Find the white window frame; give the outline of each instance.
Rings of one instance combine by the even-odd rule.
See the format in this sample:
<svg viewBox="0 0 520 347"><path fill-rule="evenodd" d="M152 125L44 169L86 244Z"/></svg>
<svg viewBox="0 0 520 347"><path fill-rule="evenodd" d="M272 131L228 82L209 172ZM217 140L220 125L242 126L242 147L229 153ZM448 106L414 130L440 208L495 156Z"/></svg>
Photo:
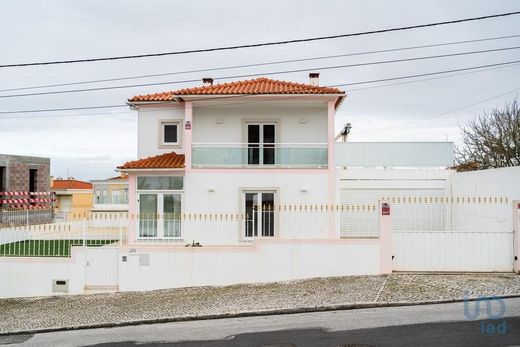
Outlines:
<svg viewBox="0 0 520 347"><path fill-rule="evenodd" d="M136 206L138 218L136 220L136 239L140 241L153 240L182 240L184 233L184 222L181 221L181 232L179 237L164 237L164 217L158 220L157 227L157 236L153 237L145 236L141 237L140 234L140 203L139 199L141 194L153 194L157 195L157 210L160 215L164 215L164 195L173 194L178 194L181 198L181 216L184 212L184 189L155 190L137 189L137 182L139 177L164 176L176 176L186 178L182 175L138 175L135 182L136 186ZM158 222L162 220L162 224Z"/></svg>
<svg viewBox="0 0 520 347"><path fill-rule="evenodd" d="M181 225L180 236L176 237L164 236L164 195L180 195L181 201L181 216L184 212L184 191L174 190L140 190L136 192L137 198L137 213L138 217L136 221L136 239L140 241L151 240L182 240L183 238L184 223L181 220ZM157 196L157 210L159 215L163 217L157 219L157 236L154 237L150 236L140 236L140 204L139 200L141 194L149 194Z"/></svg>
<svg viewBox="0 0 520 347"><path fill-rule="evenodd" d="M159 120L158 139L158 144L159 148L178 148L182 146L182 133L181 129L182 125L182 120ZM164 138L165 132L164 130L166 125L177 125L177 142L164 142Z"/></svg>
<svg viewBox="0 0 520 347"><path fill-rule="evenodd" d="M264 238L268 239L279 238L279 214L276 212L275 207L279 206L279 188L273 187L252 188L246 187L248 188L240 188L239 198L240 204L240 212L244 215L244 219L241 223L239 239L243 241L251 241L257 238ZM258 232L259 230L259 235L257 236L246 237L245 208L245 193L274 193L274 204L273 208L274 216L274 224L273 222L274 231L273 236L261 236L261 228L260 221L258 221L259 225Z"/></svg>
<svg viewBox="0 0 520 347"><path fill-rule="evenodd" d="M249 166L255 166L259 167L263 166L272 167L276 165L276 146L280 141L280 136L281 130L280 121L275 119L258 120L252 119L243 119L243 142L248 148L249 144L248 133L249 125L260 125L259 140L259 164L246 164ZM273 145L275 149L275 164L264 164L263 150L264 146L263 137L263 125L274 125L275 133L275 141ZM245 156L244 160L247 161L247 152L245 152Z"/></svg>

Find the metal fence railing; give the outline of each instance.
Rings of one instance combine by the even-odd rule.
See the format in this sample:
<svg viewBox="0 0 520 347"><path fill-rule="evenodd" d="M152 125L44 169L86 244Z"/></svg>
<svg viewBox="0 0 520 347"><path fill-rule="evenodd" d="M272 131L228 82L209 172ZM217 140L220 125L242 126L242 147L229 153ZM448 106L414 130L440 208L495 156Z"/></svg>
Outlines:
<svg viewBox="0 0 520 347"><path fill-rule="evenodd" d="M181 211L163 214L147 213L134 214L126 212L104 213L96 212L70 213L66 221L33 225L25 223L0 226L0 256L70 256L72 246L93 247L118 247L122 245L164 245L187 246L244 245L261 238L292 239L329 239L333 230L333 237L350 238L379 238L381 215L378 199L375 203L326 205L322 204L283 204L261 208L256 206L245 212L197 212ZM457 230L511 231L511 202L506 198L466 198L418 197L381 197L381 201L390 203L393 228L395 232L419 230L445 232ZM25 211L18 211L21 217Z"/></svg>

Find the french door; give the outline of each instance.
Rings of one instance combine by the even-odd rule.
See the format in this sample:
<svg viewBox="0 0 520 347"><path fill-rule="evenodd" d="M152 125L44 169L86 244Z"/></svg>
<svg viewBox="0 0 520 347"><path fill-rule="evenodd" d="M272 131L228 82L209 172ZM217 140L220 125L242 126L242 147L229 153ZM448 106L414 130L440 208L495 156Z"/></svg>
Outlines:
<svg viewBox="0 0 520 347"><path fill-rule="evenodd" d="M181 194L165 193L141 193L139 196L139 227L138 234L140 238L181 238Z"/></svg>
<svg viewBox="0 0 520 347"><path fill-rule="evenodd" d="M275 192L244 192L244 199L245 221L244 229L246 238L259 237L257 236L268 237L273 237L275 234L275 215L274 210L275 196Z"/></svg>
<svg viewBox="0 0 520 347"><path fill-rule="evenodd" d="M249 165L274 165L276 161L275 158L276 123L247 123L247 137L248 149L247 153Z"/></svg>

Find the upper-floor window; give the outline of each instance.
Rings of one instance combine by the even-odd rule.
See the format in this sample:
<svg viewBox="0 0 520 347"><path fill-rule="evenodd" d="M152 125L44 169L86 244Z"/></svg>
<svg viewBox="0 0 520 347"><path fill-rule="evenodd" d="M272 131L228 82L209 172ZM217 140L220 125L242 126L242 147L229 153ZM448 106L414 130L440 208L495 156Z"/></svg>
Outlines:
<svg viewBox="0 0 520 347"><path fill-rule="evenodd" d="M180 122L176 121L161 121L159 129L160 134L159 135L159 145L164 146L180 146Z"/></svg>

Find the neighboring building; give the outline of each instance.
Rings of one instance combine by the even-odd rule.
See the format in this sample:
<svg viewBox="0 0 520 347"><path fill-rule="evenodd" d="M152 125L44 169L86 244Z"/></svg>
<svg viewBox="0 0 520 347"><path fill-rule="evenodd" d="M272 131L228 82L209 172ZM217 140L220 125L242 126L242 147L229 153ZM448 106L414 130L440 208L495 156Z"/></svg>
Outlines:
<svg viewBox="0 0 520 347"><path fill-rule="evenodd" d="M275 207L288 204L331 205L335 203L334 142L335 113L346 95L340 89L318 86L318 74L310 74L310 84L293 83L264 78L213 85L213 79L203 79L204 86L162 93L134 96L128 103L138 110L138 156L143 159L126 163L119 168L129 176L129 212L141 216L139 224L130 223L129 240L169 239L234 244L260 237L274 238L295 237L284 230L295 229L294 221L280 220L275 213ZM182 222L183 213L209 214L214 212L241 213L245 219L236 222L236 228L222 232L209 239L210 231L197 234ZM327 228L314 228L312 224L302 225L302 236L315 238L336 237L335 219L329 219Z"/></svg>
<svg viewBox="0 0 520 347"><path fill-rule="evenodd" d="M72 214L84 214L89 212L92 207L92 183L77 180L71 177L72 178L64 179L58 178L53 180L51 189L55 194L56 201L55 206L57 213L57 218L62 218L67 219Z"/></svg>
<svg viewBox="0 0 520 347"><path fill-rule="evenodd" d="M52 219L52 206L53 200L49 190L50 180L50 159L41 157L24 156L0 154L0 209L2 212L0 215L0 224L12 225L44 223L49 223ZM26 210L28 212L18 213L13 211Z"/></svg>
<svg viewBox="0 0 520 347"><path fill-rule="evenodd" d="M50 158L26 156L10 155L0 154L0 192L48 192L50 180Z"/></svg>
<svg viewBox="0 0 520 347"><path fill-rule="evenodd" d="M93 188L93 205L92 212L128 212L128 175L123 173L118 176L102 180L92 180Z"/></svg>

